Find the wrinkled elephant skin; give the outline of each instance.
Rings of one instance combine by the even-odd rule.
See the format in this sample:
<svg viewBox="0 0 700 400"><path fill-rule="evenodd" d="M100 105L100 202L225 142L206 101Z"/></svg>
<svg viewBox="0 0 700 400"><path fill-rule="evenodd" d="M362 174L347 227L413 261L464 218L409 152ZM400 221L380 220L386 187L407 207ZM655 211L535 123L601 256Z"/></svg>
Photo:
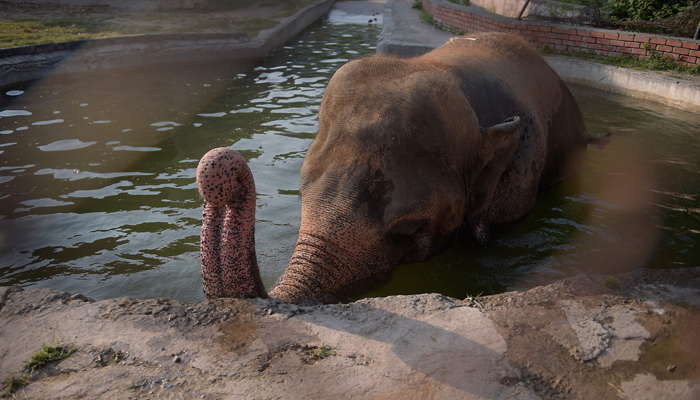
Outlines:
<svg viewBox="0 0 700 400"><path fill-rule="evenodd" d="M469 229L481 244L490 242L489 225L517 220L532 208L538 189L555 184L580 169L589 140L580 109L566 86L546 63L524 40L508 34L485 34L470 38L456 38L424 56L408 59L379 56L350 62L338 70L329 83L319 110L319 133L307 152L301 172L302 219L299 238L288 268L269 293L265 292L259 276L254 247L255 191L251 173L241 155L230 149L214 149L201 160L196 177L205 203L202 239L202 270L206 297L273 297L296 303L335 302L360 282L402 264L429 260L453 244L460 229Z"/></svg>

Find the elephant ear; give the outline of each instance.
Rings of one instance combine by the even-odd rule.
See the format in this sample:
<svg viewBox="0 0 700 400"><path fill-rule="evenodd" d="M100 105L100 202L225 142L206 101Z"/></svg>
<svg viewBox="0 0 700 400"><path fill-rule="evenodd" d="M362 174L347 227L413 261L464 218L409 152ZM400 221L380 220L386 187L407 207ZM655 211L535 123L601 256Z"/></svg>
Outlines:
<svg viewBox="0 0 700 400"><path fill-rule="evenodd" d="M467 221L474 236L481 245L487 245L491 240L489 227L490 221L485 215L501 176L512 159L518 144L519 136L520 118L515 116L507 119L503 122L481 131L483 141L478 153L481 161L476 163L482 167L472 185L467 205Z"/></svg>

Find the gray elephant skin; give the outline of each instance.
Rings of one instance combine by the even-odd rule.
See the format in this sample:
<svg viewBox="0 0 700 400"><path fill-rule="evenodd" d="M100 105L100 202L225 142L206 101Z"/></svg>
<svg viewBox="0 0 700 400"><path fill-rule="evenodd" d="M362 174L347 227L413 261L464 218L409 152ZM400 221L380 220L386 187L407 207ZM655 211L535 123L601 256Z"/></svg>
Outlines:
<svg viewBox="0 0 700 400"><path fill-rule="evenodd" d="M319 110L319 131L306 156L301 172L301 228L291 262L269 293L265 292L258 270L254 246L255 189L252 176L244 160L233 149L214 149L201 159L196 178L205 202L202 241L202 272L206 297L274 297L293 303L336 302L364 281L403 264L425 261L451 247L461 229L469 229L481 245L490 242L489 226L520 219L533 207L538 189L556 184L581 169L589 139L580 109L566 85L528 43L516 36L505 34L487 34L457 38L429 53L412 59L378 56L352 61L338 70L329 82Z"/></svg>

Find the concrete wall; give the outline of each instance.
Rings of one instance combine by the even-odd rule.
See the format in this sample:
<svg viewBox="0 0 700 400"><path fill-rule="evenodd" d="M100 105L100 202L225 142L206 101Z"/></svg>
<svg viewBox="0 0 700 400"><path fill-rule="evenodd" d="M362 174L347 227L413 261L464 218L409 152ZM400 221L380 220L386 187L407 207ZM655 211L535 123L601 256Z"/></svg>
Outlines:
<svg viewBox="0 0 700 400"><path fill-rule="evenodd" d="M48 73L63 74L95 70L194 62L225 62L248 64L256 62L329 12L335 0L318 0L291 16L283 19L277 26L263 31L255 38L249 40L244 33L206 33L154 34L103 38L12 47L0 49L0 86L36 79Z"/></svg>
<svg viewBox="0 0 700 400"><path fill-rule="evenodd" d="M532 0L524 12L523 17L532 16L537 16L567 18L574 18L579 16L584 7L550 0ZM470 0L470 4L483 9L488 12L511 18L516 18L525 3L526 0Z"/></svg>
<svg viewBox="0 0 700 400"><path fill-rule="evenodd" d="M455 28L467 32L511 32L522 36L536 47L548 47L559 51L572 52L584 51L607 56L629 56L637 58L649 56L653 51L660 55L671 57L686 65L700 65L700 40L642 33L626 32L589 27L573 26L540 22L520 21L486 12L479 8L460 6L445 0L423 0L423 7L430 13L437 24Z"/></svg>

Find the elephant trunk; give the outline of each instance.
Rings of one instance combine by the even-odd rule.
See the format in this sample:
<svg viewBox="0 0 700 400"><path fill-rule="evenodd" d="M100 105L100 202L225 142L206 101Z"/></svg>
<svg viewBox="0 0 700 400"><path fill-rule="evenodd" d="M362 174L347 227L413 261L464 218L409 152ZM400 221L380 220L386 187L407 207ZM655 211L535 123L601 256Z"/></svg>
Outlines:
<svg viewBox="0 0 700 400"><path fill-rule="evenodd" d="M348 263L341 251L333 246L326 240L310 233L304 233L303 226L289 265L282 276L271 290L269 296L273 298L279 298L290 303L330 303L339 301L337 295L342 293L342 289L349 286L357 277L357 271L350 271Z"/></svg>
<svg viewBox="0 0 700 400"><path fill-rule="evenodd" d="M267 297L259 272L255 250L255 219L256 191L252 174L246 162L240 154L234 150L226 148L218 148L210 151L200 160L197 171L197 182L199 191L205 202L201 240L201 264L204 293L207 298L232 297L246 298L255 297Z"/></svg>
<svg viewBox="0 0 700 400"><path fill-rule="evenodd" d="M199 191L205 202L201 240L201 268L205 296L209 299L224 297L246 298L267 297L258 268L255 250L255 222L256 192L252 174L244 158L237 151L227 148L218 148L210 151L200 160L197 171L197 183ZM351 277L358 276L347 269L348 263L342 261L339 250L312 233L306 233L303 226L290 264L270 293L270 297L278 298L291 303L338 301L333 295L346 285Z"/></svg>

